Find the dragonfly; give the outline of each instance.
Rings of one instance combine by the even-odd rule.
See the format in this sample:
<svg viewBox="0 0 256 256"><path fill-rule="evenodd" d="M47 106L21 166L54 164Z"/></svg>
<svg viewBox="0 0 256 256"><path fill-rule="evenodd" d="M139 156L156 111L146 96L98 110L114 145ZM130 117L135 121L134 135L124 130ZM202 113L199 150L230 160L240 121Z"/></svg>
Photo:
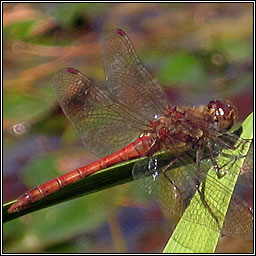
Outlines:
<svg viewBox="0 0 256 256"><path fill-rule="evenodd" d="M54 85L59 103L64 113L71 123L86 148L101 158L94 162L48 181L25 193L8 209L9 213L18 212L28 207L39 200L98 171L125 161L137 158L146 157L144 161L138 162L133 169L133 178L143 180L142 185L149 192L156 195L162 205L176 215L181 216L189 204L195 192L199 192L206 208L210 211L218 223L218 204L214 205L214 209L207 204L203 191L200 187L205 181L209 170L212 165L220 179L232 170L231 166L235 166L238 158L245 158L229 208L227 215L230 221L224 223L223 232L234 236L238 235L247 238L252 236L252 230L253 206L242 196L253 189L252 160L252 147L245 156L235 151L235 143L245 146L252 142L241 138L230 131L238 116L237 108L229 101L212 100L206 105L195 107L175 106L168 101L167 96L157 81L143 65L126 33L120 29L114 29L104 33L102 47L103 63L106 79L100 82L89 78L74 68L66 68L54 75ZM234 150L234 155L225 158L225 162L220 164L217 159L224 149ZM228 188L212 180L214 187L221 194L233 194ZM213 228L213 224L209 224L207 219L201 219L202 224ZM158 152L167 152L164 157L159 157ZM245 222L237 223L240 215ZM196 214L190 217L196 220L200 219ZM208 157L204 159L203 155Z"/></svg>

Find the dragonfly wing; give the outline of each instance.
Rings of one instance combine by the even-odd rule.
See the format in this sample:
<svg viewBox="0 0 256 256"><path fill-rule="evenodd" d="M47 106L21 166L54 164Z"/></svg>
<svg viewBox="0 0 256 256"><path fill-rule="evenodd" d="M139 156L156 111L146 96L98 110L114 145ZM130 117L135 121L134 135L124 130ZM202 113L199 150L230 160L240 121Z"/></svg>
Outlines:
<svg viewBox="0 0 256 256"><path fill-rule="evenodd" d="M223 226L224 233L231 234L238 237L239 236L245 238L243 239L251 240L253 236L253 190L254 192L253 185L253 151L252 146L249 150L242 167L241 172L238 178L236 185L227 213ZM240 202L239 204L236 202Z"/></svg>
<svg viewBox="0 0 256 256"><path fill-rule="evenodd" d="M154 77L148 72L139 59L131 42L125 32L119 29L106 32L103 39L103 45L102 49L104 69L107 81L111 81L112 86L108 88L108 92L115 100L125 105L133 112L152 120L157 115L162 115L167 107L167 98L165 93Z"/></svg>
<svg viewBox="0 0 256 256"><path fill-rule="evenodd" d="M141 132L146 126L146 121L140 117L140 118L123 106L118 103L113 101L103 90L100 90L96 83L88 78L80 72L72 68L66 68L55 75L54 80L54 85L56 89L58 100L65 114L71 122L80 138L87 149L91 152L99 156L104 156L114 152L125 146L138 137Z"/></svg>

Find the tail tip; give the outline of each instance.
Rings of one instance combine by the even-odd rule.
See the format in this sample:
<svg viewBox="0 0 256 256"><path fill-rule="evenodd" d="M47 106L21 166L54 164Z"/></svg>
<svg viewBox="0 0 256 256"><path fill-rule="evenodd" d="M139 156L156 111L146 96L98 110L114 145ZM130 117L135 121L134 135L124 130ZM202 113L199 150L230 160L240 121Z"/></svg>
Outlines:
<svg viewBox="0 0 256 256"><path fill-rule="evenodd" d="M24 208L24 207L21 201L17 200L19 201L17 201L10 206L7 211L9 213L13 213L18 212L22 209Z"/></svg>

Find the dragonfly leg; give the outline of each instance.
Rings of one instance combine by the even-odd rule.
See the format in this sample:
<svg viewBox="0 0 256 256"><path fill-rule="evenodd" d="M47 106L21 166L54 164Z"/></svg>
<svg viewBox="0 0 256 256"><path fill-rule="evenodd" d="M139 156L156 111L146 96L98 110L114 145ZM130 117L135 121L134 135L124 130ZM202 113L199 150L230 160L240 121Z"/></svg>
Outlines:
<svg viewBox="0 0 256 256"><path fill-rule="evenodd" d="M215 220L219 230L221 230L221 227L219 221L217 217L209 205L206 199L205 194L205 181L200 178L201 173L200 164L200 159L201 151L202 149L200 145L196 151L196 172L197 172L195 176L196 187L202 203L204 206L208 211L214 220ZM201 188L200 185L200 180L202 180L201 184Z"/></svg>
<svg viewBox="0 0 256 256"><path fill-rule="evenodd" d="M163 174L166 178L172 185L175 189L176 190L180 193L181 193L181 192L177 186L176 185L174 181L175 180L170 179L170 177L168 177L167 172L166 174L167 170L168 170L172 167L175 162L177 161L178 157L173 160L166 166L165 167L162 171Z"/></svg>
<svg viewBox="0 0 256 256"><path fill-rule="evenodd" d="M210 144L208 142L207 144L207 148L209 149L210 159L212 163L213 167L214 166L216 173L219 179L220 178L222 177L226 174L222 174L221 176L220 169L220 168L216 160L216 158L213 153L213 150Z"/></svg>
<svg viewBox="0 0 256 256"><path fill-rule="evenodd" d="M227 162L220 166L217 162L216 157L213 152L213 150L210 144L208 142L207 147L209 149L210 159L215 169L216 173L218 177L219 178L220 178L224 177L227 173L227 171L222 171L222 169L229 165L230 165L228 169L232 169L233 168L232 165L235 164L236 160L237 160L238 156L237 156L226 154L223 153L222 156L226 158L231 158L230 161L225 161ZM232 164L231 161L233 161L234 162ZM233 157L233 160L232 159Z"/></svg>

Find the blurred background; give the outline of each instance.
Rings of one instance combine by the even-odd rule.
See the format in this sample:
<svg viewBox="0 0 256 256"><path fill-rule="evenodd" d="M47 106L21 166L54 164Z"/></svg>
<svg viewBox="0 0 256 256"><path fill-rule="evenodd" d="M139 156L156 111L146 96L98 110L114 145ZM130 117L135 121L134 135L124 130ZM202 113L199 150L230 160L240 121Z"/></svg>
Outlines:
<svg viewBox="0 0 256 256"><path fill-rule="evenodd" d="M103 29L121 28L128 34L144 64L164 88L171 103L179 105L195 105L206 104L214 98L231 100L238 107L240 122L244 120L253 109L253 3L83 3L10 3L3 6L3 70L4 74L3 101L3 198L5 203L16 198L28 189L82 165L94 161L98 157L86 152L70 124L59 107L52 84L52 76L58 71L66 67L74 67L88 76L98 80L104 79L100 47L100 41ZM56 252L109 253L161 252L169 238L176 220L172 219L153 201L140 188L135 181L36 212L3 225L3 240L4 252L15 253L52 253ZM249 252L253 246L249 241L225 237L219 243L218 252Z"/></svg>

